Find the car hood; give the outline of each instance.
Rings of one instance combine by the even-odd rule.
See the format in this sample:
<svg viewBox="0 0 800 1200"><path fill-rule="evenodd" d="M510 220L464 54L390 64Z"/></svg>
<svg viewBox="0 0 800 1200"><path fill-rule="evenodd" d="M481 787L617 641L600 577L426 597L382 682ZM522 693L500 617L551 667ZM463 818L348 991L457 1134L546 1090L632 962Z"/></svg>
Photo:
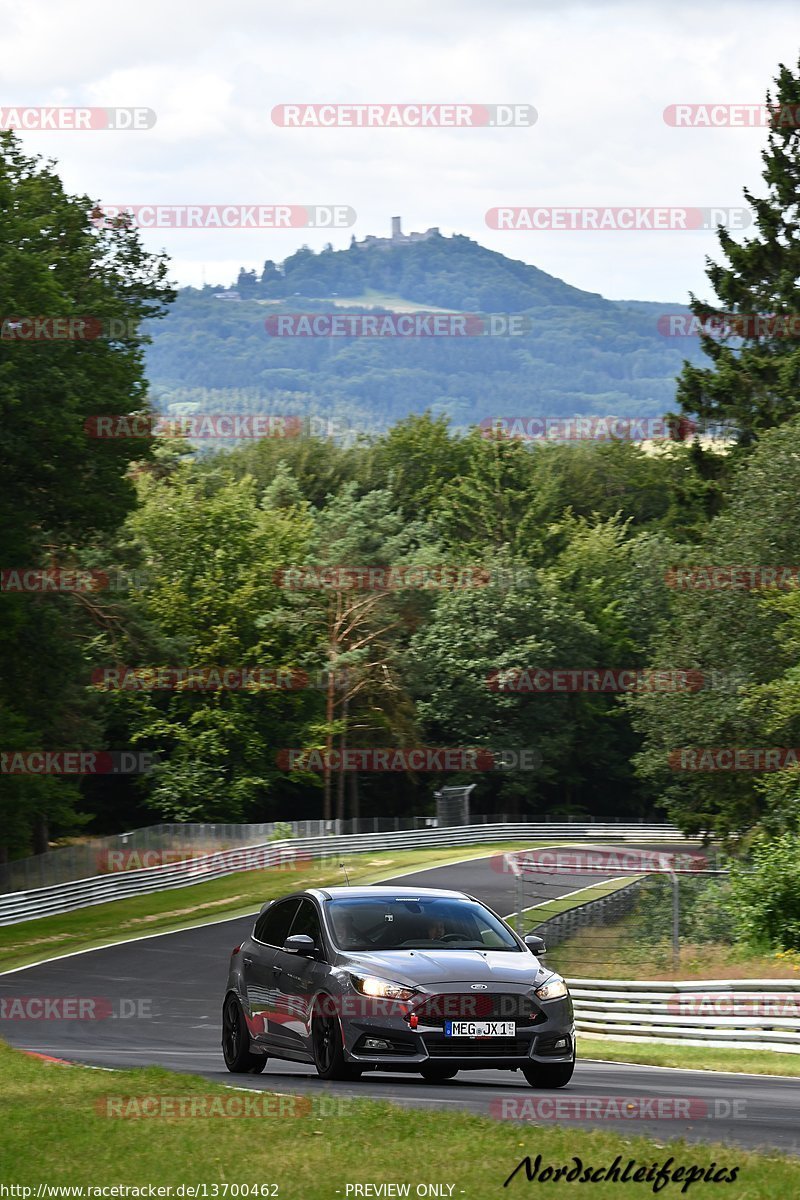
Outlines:
<svg viewBox="0 0 800 1200"><path fill-rule="evenodd" d="M512 983L537 987L554 972L543 968L536 957L527 953L467 950L396 950L342 955L339 965L351 970L374 974L380 977L412 986L447 983Z"/></svg>

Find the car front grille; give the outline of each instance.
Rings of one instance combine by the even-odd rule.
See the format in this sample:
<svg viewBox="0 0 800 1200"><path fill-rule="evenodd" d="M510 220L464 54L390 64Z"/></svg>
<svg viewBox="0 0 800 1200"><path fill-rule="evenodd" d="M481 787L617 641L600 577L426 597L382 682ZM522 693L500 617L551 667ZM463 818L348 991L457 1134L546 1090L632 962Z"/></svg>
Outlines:
<svg viewBox="0 0 800 1200"><path fill-rule="evenodd" d="M424 1040L425 1047L431 1059L446 1058L450 1059L528 1057L531 1044L529 1040L516 1038L469 1039L449 1038L443 1041Z"/></svg>
<svg viewBox="0 0 800 1200"><path fill-rule="evenodd" d="M526 995L518 993L471 992L467 993L441 993L426 998L412 1009L422 1024L431 1025L442 1025L445 1020L511 1020L528 1026L546 1021L546 1016Z"/></svg>

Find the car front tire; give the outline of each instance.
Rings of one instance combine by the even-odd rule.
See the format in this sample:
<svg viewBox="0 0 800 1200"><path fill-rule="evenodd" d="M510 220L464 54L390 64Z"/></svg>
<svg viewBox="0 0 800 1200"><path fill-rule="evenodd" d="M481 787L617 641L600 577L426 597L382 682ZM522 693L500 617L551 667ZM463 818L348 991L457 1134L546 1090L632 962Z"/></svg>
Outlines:
<svg viewBox="0 0 800 1200"><path fill-rule="evenodd" d="M435 1064L431 1063L425 1065L420 1068L420 1073L426 1082L437 1083L441 1083L449 1080L455 1077L458 1072L458 1068L453 1066Z"/></svg>
<svg viewBox="0 0 800 1200"><path fill-rule="evenodd" d="M254 1054L250 1049L250 1039L243 1013L237 997L231 993L226 999L223 1007L222 1030L222 1043L223 1055L227 1069L233 1073L261 1073L267 1064L266 1055Z"/></svg>
<svg viewBox="0 0 800 1200"><path fill-rule="evenodd" d="M362 1068L347 1062L345 1058L341 1025L332 1000L328 997L323 997L317 1004L311 1027L312 1052L316 1069L319 1077L325 1080L355 1080L361 1077Z"/></svg>
<svg viewBox="0 0 800 1200"><path fill-rule="evenodd" d="M540 1063L535 1063L522 1067L522 1072L531 1087L539 1089L553 1089L563 1087L571 1080L575 1066L575 1058L574 1054L571 1062L546 1064Z"/></svg>

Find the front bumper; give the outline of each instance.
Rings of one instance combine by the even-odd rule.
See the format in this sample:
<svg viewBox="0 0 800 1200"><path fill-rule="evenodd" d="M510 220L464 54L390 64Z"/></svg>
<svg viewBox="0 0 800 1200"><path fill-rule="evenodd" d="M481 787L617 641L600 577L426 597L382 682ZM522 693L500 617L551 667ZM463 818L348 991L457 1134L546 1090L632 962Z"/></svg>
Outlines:
<svg viewBox="0 0 800 1200"><path fill-rule="evenodd" d="M514 1017L516 1027L514 1037L475 1038L446 1036L444 1030L445 1017L426 1015L432 1009L456 1018L463 1016L473 1020L475 1012L459 1012L460 999L476 1002L476 996L466 996L463 985L454 984L423 992L412 1007L398 1005L396 1012L383 1011L346 1018L342 1022L346 1057L350 1062L392 1069L416 1069L428 1062L456 1066L460 1069L505 1068L514 1069L532 1062L547 1063L572 1061L575 1044L574 1016L571 999L567 997L551 1001L539 1001L531 988L522 985L500 984L490 992L480 994L479 1002L492 1004L492 1019ZM414 1011L420 1012L415 1028L409 1018Z"/></svg>

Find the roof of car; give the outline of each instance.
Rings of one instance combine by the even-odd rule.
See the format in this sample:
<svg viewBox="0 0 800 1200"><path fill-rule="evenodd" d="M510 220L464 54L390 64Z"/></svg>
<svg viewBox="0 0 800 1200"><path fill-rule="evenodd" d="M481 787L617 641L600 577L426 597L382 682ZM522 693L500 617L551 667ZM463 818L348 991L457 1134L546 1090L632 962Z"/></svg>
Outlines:
<svg viewBox="0 0 800 1200"><path fill-rule="evenodd" d="M357 898L382 898L409 899L446 897L464 899L468 898L464 892L444 889L395 886L333 886L324 888L308 889L310 893L322 899Z"/></svg>

